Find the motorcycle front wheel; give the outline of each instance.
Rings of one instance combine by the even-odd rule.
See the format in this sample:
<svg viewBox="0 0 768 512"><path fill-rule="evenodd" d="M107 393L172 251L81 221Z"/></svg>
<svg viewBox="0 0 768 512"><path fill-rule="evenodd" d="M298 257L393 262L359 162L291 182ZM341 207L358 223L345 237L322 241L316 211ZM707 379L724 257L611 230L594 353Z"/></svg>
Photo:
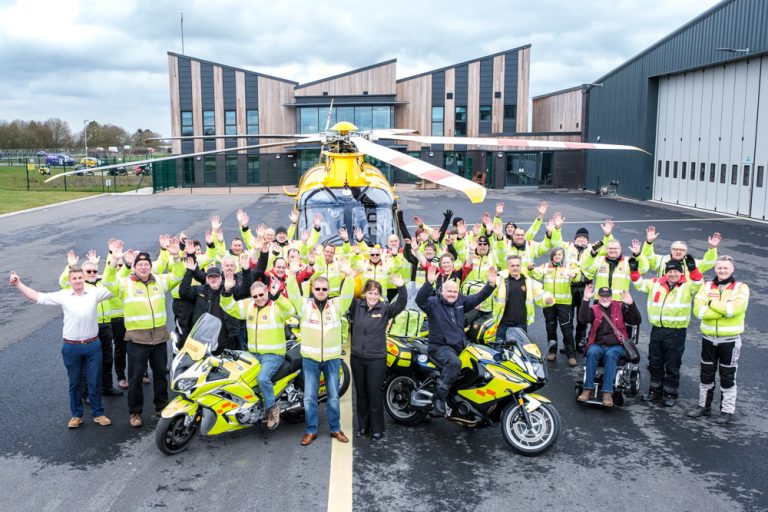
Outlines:
<svg viewBox="0 0 768 512"><path fill-rule="evenodd" d="M408 376L401 375L393 378L386 387L385 396L385 407L388 413L395 421L408 425L414 425L422 421L426 413L411 406L411 392L417 389L417 384L415 380Z"/></svg>
<svg viewBox="0 0 768 512"><path fill-rule="evenodd" d="M191 426L187 427L185 425L186 414L182 413L169 418L161 418L156 426L155 439L156 444L159 450L167 455L174 455L186 449L193 439L198 427L198 421L193 422Z"/></svg>
<svg viewBox="0 0 768 512"><path fill-rule="evenodd" d="M527 425L524 416L520 410L520 406L513 402L502 412L501 429L505 439L512 449L521 454L527 456L539 455L549 449L557 440L560 428L560 417L553 405L544 402L535 410L529 413L531 424L531 429Z"/></svg>
<svg viewBox="0 0 768 512"><path fill-rule="evenodd" d="M342 397L348 390L351 383L351 372L347 363L343 360L341 360L340 369L339 393L339 397Z"/></svg>

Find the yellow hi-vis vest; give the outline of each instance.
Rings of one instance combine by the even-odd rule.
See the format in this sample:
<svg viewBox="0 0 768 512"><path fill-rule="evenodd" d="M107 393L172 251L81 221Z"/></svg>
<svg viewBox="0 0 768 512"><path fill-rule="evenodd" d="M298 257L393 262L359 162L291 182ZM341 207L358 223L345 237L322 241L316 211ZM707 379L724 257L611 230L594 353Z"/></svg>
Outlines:
<svg viewBox="0 0 768 512"><path fill-rule="evenodd" d="M589 278L594 280L594 288L596 291L603 287L610 287L612 290L612 299L615 301L622 301L622 291L628 291L631 283L628 257L622 255L613 272L609 286L610 265L607 261L607 256L598 256L594 259L590 254L585 257L585 267L582 268L583 273ZM638 269L641 274L646 273L649 267L647 260L641 253L637 258L638 264Z"/></svg>
<svg viewBox="0 0 768 512"><path fill-rule="evenodd" d="M235 301L231 295L221 295L220 304L224 312L236 318L246 320L248 350L253 353L262 354L271 354L286 355L285 322L293 315L294 311L290 301L282 295L275 301L270 301L260 309L253 299Z"/></svg>
<svg viewBox="0 0 768 512"><path fill-rule="evenodd" d="M311 283L320 276L327 278L329 282L329 296L336 296L340 294L340 290L342 279L342 274L336 261L335 261L328 265L323 257L318 257L314 265L314 273L311 278Z"/></svg>
<svg viewBox="0 0 768 512"><path fill-rule="evenodd" d="M390 266L382 261L380 264L376 265L372 264L369 259L362 262L362 283L363 285L369 280L377 281L382 286L382 290L386 291L388 287L390 272ZM361 291L361 298L362 296L362 289Z"/></svg>
<svg viewBox="0 0 768 512"><path fill-rule="evenodd" d="M694 299L694 314L701 320L700 329L705 336L724 337L736 336L744 332L744 321L749 299L749 289L746 284L739 281L727 284L721 288L712 281L710 281L700 288Z"/></svg>
<svg viewBox="0 0 768 512"><path fill-rule="evenodd" d="M354 279L348 278L344 279L341 289L341 294L337 297L328 299L322 312L318 309L313 298L305 298L301 296L298 285L293 277L288 277L287 282L287 289L289 297L294 306L299 313L301 336L301 356L321 362L340 357L342 349L342 316L348 310L353 298L354 288Z"/></svg>
<svg viewBox="0 0 768 512"><path fill-rule="evenodd" d="M703 281L691 281L683 277L683 282L669 290L664 278L639 279L633 282L634 287L639 291L648 294L647 305L647 314L649 322L655 327L676 328L687 328L691 315L693 297L701 286Z"/></svg>
<svg viewBox="0 0 768 512"><path fill-rule="evenodd" d="M551 296L543 287L539 282L529 277L525 277L526 305L526 323L529 325L533 323L535 318L534 303L540 307L545 307L544 300ZM497 280L497 285L492 296L494 321L498 325L503 315L506 304L506 292L507 288L506 281L508 274L507 270L499 273Z"/></svg>
<svg viewBox="0 0 768 512"><path fill-rule="evenodd" d="M555 300L555 304L560 304L569 305L572 303L571 282L579 280L580 272L575 277L571 277L571 271L577 270L574 265L555 265L550 262L547 262L533 269L530 274L534 279L541 281L544 289L552 294Z"/></svg>

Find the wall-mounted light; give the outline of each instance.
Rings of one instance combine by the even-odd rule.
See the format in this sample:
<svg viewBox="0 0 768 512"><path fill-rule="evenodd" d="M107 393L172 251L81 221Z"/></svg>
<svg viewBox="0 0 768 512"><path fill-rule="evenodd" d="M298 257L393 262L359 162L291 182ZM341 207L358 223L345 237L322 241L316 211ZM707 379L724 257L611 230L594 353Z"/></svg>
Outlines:
<svg viewBox="0 0 768 512"><path fill-rule="evenodd" d="M500 151L496 153L498 158L502 158L504 157L504 153Z"/></svg>
<svg viewBox="0 0 768 512"><path fill-rule="evenodd" d="M295 157L295 155L290 153L288 155L287 153L287 158L291 159Z"/></svg>
<svg viewBox="0 0 768 512"><path fill-rule="evenodd" d="M201 161L202 159L202 157L201 156L197 156L196 159L197 161Z"/></svg>
<svg viewBox="0 0 768 512"><path fill-rule="evenodd" d="M597 142L600 142L601 140L601 136L597 136L596 139Z"/></svg>
<svg viewBox="0 0 768 512"><path fill-rule="evenodd" d="M279 160L281 157L280 153L279 155L278 153L275 157L275 159Z"/></svg>
<svg viewBox="0 0 768 512"><path fill-rule="evenodd" d="M432 151L429 152L429 157L434 157L434 152Z"/></svg>

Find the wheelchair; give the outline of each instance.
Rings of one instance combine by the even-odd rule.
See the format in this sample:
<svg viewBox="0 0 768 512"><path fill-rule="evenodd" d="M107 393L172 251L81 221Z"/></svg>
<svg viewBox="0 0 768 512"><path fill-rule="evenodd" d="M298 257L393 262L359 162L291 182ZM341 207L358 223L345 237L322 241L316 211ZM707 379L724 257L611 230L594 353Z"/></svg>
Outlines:
<svg viewBox="0 0 768 512"><path fill-rule="evenodd" d="M623 406L628 397L634 397L638 395L641 387L641 374L639 364L629 363L623 355L617 362L617 369L614 382L613 401L615 406ZM598 365L595 378L595 388L589 400L579 403L602 406L602 394L601 390L603 385L604 375L603 359L602 358ZM577 380L575 388L575 397L578 397L584 389L584 384L586 377L586 364L585 362L580 380ZM637 346L639 335L639 326L626 325L629 336Z"/></svg>

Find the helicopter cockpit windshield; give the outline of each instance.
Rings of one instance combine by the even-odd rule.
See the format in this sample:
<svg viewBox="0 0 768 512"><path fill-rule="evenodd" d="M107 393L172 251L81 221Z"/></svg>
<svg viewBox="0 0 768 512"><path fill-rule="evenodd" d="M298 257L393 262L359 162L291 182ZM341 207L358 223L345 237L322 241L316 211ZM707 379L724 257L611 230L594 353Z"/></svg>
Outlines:
<svg viewBox="0 0 768 512"><path fill-rule="evenodd" d="M385 190L371 187L359 188L332 188L325 187L315 189L305 194L299 201L300 219L298 233L312 226L312 220L318 212L323 218L321 225L320 242L341 243L338 233L339 228L346 227L351 237L357 227L362 230L365 242L369 245L378 244L385 245L388 235L397 232L394 220L394 198Z"/></svg>

